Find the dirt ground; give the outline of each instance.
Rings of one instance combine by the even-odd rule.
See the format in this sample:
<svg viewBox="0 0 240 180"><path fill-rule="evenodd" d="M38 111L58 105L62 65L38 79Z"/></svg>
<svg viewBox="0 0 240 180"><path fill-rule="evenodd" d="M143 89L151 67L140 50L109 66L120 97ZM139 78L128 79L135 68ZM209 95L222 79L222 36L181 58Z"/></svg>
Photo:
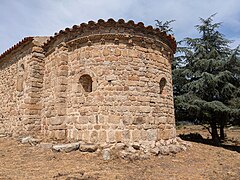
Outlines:
<svg viewBox="0 0 240 180"><path fill-rule="evenodd" d="M207 179L236 179L240 179L240 152L238 151L240 147L240 129L227 130L228 140L225 147L217 147L201 143L192 142L192 147L187 150L187 151L168 156L154 157L144 160L127 160L115 157L108 161L104 161L100 155L94 154L85 154L78 151L67 153L57 153L50 150L45 150L38 147L27 144L21 144L12 138L0 138L0 179L34 179L62 179L67 180L90 179L148 179L159 180L164 179L168 180L183 179L192 179L196 180ZM179 134L199 133L206 139L209 135L206 130L203 130L201 126L186 126L177 130Z"/></svg>

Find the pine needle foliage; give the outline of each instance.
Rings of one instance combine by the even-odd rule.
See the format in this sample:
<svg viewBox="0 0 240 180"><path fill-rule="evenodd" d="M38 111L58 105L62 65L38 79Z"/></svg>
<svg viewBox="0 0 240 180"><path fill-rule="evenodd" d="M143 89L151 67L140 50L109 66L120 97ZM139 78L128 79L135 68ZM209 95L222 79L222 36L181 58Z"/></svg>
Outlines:
<svg viewBox="0 0 240 180"><path fill-rule="evenodd" d="M155 20L156 24L155 24L157 28L158 28L162 31L168 33L172 33L173 31L170 25L170 24L174 22L176 20L171 20L163 22L164 21Z"/></svg>
<svg viewBox="0 0 240 180"><path fill-rule="evenodd" d="M200 25L195 26L198 31L200 36L196 38L186 38L179 42L178 53L179 55L174 59L173 66L173 75L174 91L176 116L177 120L187 120L196 121L202 124L207 124L210 132L214 141L217 143L225 137L224 131L224 127L231 122L239 121L240 109L240 59L239 55L240 51L239 46L235 49L231 49L229 45L231 41L225 38L223 34L218 30L222 23L214 23L213 21L215 14L206 19L200 18Z"/></svg>

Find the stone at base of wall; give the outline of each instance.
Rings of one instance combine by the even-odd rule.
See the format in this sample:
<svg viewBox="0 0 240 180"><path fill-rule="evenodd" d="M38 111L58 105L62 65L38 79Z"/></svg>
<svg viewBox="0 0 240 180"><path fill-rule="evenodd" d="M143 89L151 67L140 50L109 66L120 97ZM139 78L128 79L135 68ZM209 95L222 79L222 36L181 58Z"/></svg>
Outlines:
<svg viewBox="0 0 240 180"><path fill-rule="evenodd" d="M108 144L106 143L101 145L87 144L83 142L72 143L64 144L59 144L45 143L39 139L35 139L29 136L27 137L21 138L21 143L28 143L32 145L36 145L44 149L51 149L56 152L69 152L73 151L80 150L80 152L86 152L91 153L95 152L100 154L104 160L109 160L113 158L119 158L135 160L142 160L150 157L151 156L159 156L179 153L182 151L186 151L188 147L191 147L191 143L183 140L178 137L172 139L166 140L161 140L157 142L144 142L140 143L136 142L132 143L120 143Z"/></svg>
<svg viewBox="0 0 240 180"><path fill-rule="evenodd" d="M121 143L117 143L109 147L109 146L102 150L102 154L104 161L106 158L106 149L108 152L108 156L107 160L113 157L120 157L124 159L139 160L148 158L151 156L160 156L165 155L174 154L178 153L182 151L186 151L188 147L191 147L191 143L189 142L184 141L178 137L176 137L176 138L164 141L156 142L155 145L149 146L145 146L144 144L134 143L128 145Z"/></svg>

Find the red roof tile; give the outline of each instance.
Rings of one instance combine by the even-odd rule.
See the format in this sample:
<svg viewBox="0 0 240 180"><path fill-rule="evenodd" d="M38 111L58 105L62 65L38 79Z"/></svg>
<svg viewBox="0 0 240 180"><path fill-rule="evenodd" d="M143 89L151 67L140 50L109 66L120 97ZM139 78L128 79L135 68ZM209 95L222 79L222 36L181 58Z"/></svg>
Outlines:
<svg viewBox="0 0 240 180"><path fill-rule="evenodd" d="M0 55L0 60L4 58L4 57L12 52L12 51L26 43L27 43L33 40L33 37L26 37L20 41L16 44L12 46L12 47L8 49Z"/></svg>
<svg viewBox="0 0 240 180"><path fill-rule="evenodd" d="M115 20L110 18L106 21L102 20L104 19L99 19L98 22L90 21L86 24L87 23L83 23L79 25L75 25L71 27L73 28L65 28L65 30L61 30L57 33L55 33L53 37L52 35L49 40L45 43L45 47L49 45L52 42L57 39L57 37L61 35L61 34L65 34L71 32L71 31L82 30L83 28L96 26L100 25L107 26L114 26L121 25L138 28L144 29L149 32L150 31L155 34L161 37L166 39L169 43L170 47L173 51L175 54L176 48L176 42L174 36L166 34L167 33L159 30L161 29L157 28L153 28L152 26L148 26L146 27L143 22L135 23L134 21L130 20L127 22L126 22L122 19L117 20L119 21L115 21Z"/></svg>

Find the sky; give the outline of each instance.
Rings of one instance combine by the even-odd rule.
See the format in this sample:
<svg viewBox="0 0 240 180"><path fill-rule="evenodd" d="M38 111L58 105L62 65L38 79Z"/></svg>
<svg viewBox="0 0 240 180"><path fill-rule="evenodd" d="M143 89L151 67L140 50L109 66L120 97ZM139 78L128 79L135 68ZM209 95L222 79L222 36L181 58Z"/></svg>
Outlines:
<svg viewBox="0 0 240 180"><path fill-rule="evenodd" d="M98 19L102 19L106 20L110 18L117 20L122 18L126 21L134 19L135 23L142 22L146 25L151 25L155 28L155 20L163 21L172 20L177 20L172 24L174 35L177 41L181 40L186 37L197 37L198 33L194 26L200 23L199 18L207 18L212 14L217 13L214 19L214 22L221 22L223 23L220 29L227 39L234 40L231 46L233 48L240 44L240 0L0 0L0 54L12 46L25 37L30 36L52 36L56 32L67 27L71 27L92 20L96 22Z"/></svg>

